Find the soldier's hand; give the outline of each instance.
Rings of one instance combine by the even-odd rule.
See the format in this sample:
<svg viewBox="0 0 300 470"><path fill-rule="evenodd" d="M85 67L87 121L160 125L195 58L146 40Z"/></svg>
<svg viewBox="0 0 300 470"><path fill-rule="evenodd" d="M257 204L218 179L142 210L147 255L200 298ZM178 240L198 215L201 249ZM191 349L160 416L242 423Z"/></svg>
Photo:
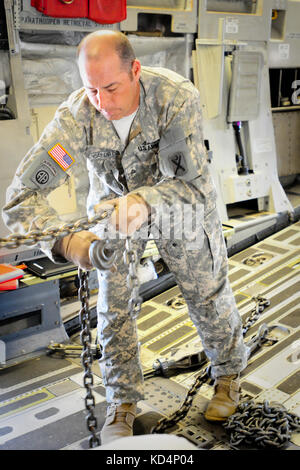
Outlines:
<svg viewBox="0 0 300 470"><path fill-rule="evenodd" d="M109 221L113 229L117 230L124 235L131 235L140 228L143 223L148 220L148 217L150 213L150 208L143 198L137 194L133 193L134 194L129 193L128 195L101 203L94 206L95 213L111 208L114 207L112 214Z"/></svg>
<svg viewBox="0 0 300 470"><path fill-rule="evenodd" d="M95 214L101 214L104 212L108 212L108 214L112 212L118 204L119 198L113 198L115 199L105 200L95 205L94 208Z"/></svg>
<svg viewBox="0 0 300 470"><path fill-rule="evenodd" d="M115 208L114 212L112 213L110 221L113 227L120 232L125 235L131 235L142 226L143 223L147 221L150 213L150 208L147 204L142 197L136 194L129 194L125 196L118 199L118 203Z"/></svg>
<svg viewBox="0 0 300 470"><path fill-rule="evenodd" d="M89 256L89 249L92 241L100 239L93 233L88 231L82 231L67 235L67 236L57 240L52 250L55 255L59 254L67 260L72 262L81 268L88 270L93 268Z"/></svg>

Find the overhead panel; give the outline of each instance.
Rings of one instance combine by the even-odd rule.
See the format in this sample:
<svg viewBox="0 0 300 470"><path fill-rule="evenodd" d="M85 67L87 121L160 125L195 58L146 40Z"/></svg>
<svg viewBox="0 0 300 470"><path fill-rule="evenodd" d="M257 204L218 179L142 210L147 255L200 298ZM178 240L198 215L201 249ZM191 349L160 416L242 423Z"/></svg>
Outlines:
<svg viewBox="0 0 300 470"><path fill-rule="evenodd" d="M197 30L197 0L127 0L127 19L121 22L121 31L135 31L139 30L139 22L144 19L148 26L148 29L151 24L151 16L156 15L163 15L170 18L170 30L174 33L195 33Z"/></svg>
<svg viewBox="0 0 300 470"><path fill-rule="evenodd" d="M224 38L229 40L244 40L267 41L270 35L271 22L270 13L272 6L271 0L243 1L222 1L214 0L210 1L204 0L199 0L199 11L198 34L198 38L203 39L216 39L218 35L219 22L223 21Z"/></svg>

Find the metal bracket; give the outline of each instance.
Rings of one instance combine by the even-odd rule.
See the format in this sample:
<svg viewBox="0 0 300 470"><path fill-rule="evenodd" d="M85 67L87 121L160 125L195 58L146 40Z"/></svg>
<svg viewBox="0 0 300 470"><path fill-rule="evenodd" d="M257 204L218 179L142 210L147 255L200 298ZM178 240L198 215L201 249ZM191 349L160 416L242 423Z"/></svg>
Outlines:
<svg viewBox="0 0 300 470"><path fill-rule="evenodd" d="M12 55L19 54L20 52L20 48L18 34L16 28L15 16L14 12L14 8L13 1L11 0L4 0L4 4L6 16L7 29L9 45L10 54Z"/></svg>

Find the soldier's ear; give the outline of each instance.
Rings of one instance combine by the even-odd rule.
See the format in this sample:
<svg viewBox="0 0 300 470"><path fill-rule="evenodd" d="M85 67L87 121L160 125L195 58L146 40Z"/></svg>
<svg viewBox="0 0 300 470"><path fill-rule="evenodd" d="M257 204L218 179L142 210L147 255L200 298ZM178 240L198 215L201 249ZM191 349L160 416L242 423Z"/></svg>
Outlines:
<svg viewBox="0 0 300 470"><path fill-rule="evenodd" d="M141 64L139 60L137 59L135 59L132 64L132 71L133 77L137 80L139 80L141 71Z"/></svg>

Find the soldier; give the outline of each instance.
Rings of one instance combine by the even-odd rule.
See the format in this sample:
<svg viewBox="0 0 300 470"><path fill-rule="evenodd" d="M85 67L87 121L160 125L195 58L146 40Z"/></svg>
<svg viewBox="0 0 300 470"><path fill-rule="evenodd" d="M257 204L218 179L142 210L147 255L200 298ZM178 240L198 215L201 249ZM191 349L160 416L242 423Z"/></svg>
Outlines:
<svg viewBox="0 0 300 470"><path fill-rule="evenodd" d="M86 36L78 47L78 64L84 87L70 94L70 98L59 107L53 120L46 127L39 141L24 158L7 193L8 203L4 209L4 220L12 231L26 232L33 229L43 230L61 223L57 214L47 201L48 193L74 176L77 201L77 215L93 216L109 202L114 208L108 225L124 236L111 237L109 242L116 253L117 272L98 270L99 289L98 304L98 337L103 350L100 366L108 404L107 417L101 433L101 442L106 443L121 436L130 436L136 412L136 403L143 398L143 376L139 358L139 350L135 319L128 314L127 302L131 294L126 284L127 270L122 258L126 236L132 236L138 260L142 255L147 240L139 235L153 215L164 218L166 208L175 208L183 204L201 207L201 222L196 230L202 241L201 246L191 244L187 237L164 237L160 229L156 242L159 252L174 276L187 304L190 316L200 336L204 349L212 367L212 375L215 379L215 393L205 413L207 420L223 421L235 412L239 398L239 373L246 367L247 355L242 336L241 321L228 280L227 271L227 255L220 222L216 208L216 194L210 175L203 143L201 109L198 91L190 81L169 70L161 68L141 67L126 36L119 32L99 31ZM89 249L92 241L107 236L107 223L102 222L91 231L83 231L40 244L45 253L56 262L72 261L84 269L90 269ZM179 211L172 219L172 231L182 216Z"/></svg>

